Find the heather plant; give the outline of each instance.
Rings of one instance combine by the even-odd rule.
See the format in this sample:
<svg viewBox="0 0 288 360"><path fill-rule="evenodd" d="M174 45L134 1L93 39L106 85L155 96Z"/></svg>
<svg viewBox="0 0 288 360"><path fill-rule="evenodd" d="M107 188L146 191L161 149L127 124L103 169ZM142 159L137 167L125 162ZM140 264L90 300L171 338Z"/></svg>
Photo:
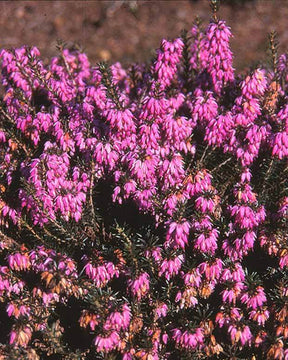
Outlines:
<svg viewBox="0 0 288 360"><path fill-rule="evenodd" d="M84 52L59 46L59 56L44 64L36 47L25 47L1 51L0 158L0 247L1 255L0 278L0 359L105 359L109 360L242 359L288 359L288 244L287 237L288 73L287 54L278 56L275 35L270 35L271 66L253 68L249 73L235 74L230 44L231 32L226 23L217 18L216 3L212 0L213 16L206 29L198 23L176 40L163 40L154 60L148 65L133 64L124 70L120 63L91 66Z"/></svg>

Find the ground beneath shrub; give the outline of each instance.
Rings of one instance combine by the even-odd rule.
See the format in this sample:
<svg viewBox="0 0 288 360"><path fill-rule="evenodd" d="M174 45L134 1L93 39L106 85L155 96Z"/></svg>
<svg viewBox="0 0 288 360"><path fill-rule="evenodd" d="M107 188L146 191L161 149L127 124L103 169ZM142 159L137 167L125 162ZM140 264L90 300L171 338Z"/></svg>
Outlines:
<svg viewBox="0 0 288 360"><path fill-rule="evenodd" d="M198 14L207 24L210 17L210 13L208 0L188 1L175 0L167 1L137 1L119 0L116 1L0 1L0 31L1 47L15 47L23 45L37 45L46 60L57 53L56 46L58 40L62 40L69 45L75 42L79 44L87 53L91 62L95 63L100 60L117 61L127 64L133 61L148 61L163 37L170 38L178 36L183 28L189 29ZM231 27L234 35L232 46L235 57L235 67L240 70L258 61L264 61L268 44L267 33L273 29L278 31L281 52L288 48L288 2L284 0L223 0L220 12L220 17L226 20Z"/></svg>

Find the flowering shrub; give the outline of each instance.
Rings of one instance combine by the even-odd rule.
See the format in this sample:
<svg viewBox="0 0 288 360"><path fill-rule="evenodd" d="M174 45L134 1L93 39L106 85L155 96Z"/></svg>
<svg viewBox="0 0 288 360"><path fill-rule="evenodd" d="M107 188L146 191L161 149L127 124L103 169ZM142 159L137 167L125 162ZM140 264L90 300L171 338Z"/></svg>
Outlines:
<svg viewBox="0 0 288 360"><path fill-rule="evenodd" d="M232 64L233 56L229 46L230 28L215 15L205 30L196 24L191 31L172 41L163 40L151 65L133 65L124 70L120 64L91 66L85 54L77 50L60 49L60 55L47 65L42 62L38 49L25 47L1 52L2 84L0 142L0 245L1 255L0 278L0 359L140 359L144 360L171 359L288 359L288 243L287 239L288 71L287 55L278 56L273 35L271 40L272 68L257 67L248 74L236 75Z"/></svg>

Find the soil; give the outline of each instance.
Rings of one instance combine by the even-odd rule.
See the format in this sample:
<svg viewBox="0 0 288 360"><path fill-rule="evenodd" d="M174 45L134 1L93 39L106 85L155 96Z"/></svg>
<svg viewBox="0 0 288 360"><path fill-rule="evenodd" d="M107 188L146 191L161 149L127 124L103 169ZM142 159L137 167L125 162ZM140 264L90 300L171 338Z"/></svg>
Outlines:
<svg viewBox="0 0 288 360"><path fill-rule="evenodd" d="M162 38L173 38L179 36L183 28L190 29L197 15L202 18L205 25L211 17L208 0L190 0L151 1L120 0L116 1L0 1L0 48L17 47L23 45L36 45L40 50L44 59L48 59L57 54L57 40L64 41L68 46L74 43L79 44L86 52L92 64L102 60L113 62L120 61L125 65L131 62L141 62L149 60L160 43ZM219 17L226 20L234 35L232 46L235 55L234 64L237 69L241 70L258 62L262 62L267 58L268 38L268 33L273 30L277 30L281 53L288 48L288 0L223 0L220 8Z"/></svg>

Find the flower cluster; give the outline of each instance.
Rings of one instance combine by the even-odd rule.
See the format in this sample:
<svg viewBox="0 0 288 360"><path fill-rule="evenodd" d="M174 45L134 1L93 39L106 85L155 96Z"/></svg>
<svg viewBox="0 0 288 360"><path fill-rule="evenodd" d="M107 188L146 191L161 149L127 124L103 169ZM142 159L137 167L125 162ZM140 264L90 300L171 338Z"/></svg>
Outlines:
<svg viewBox="0 0 288 360"><path fill-rule="evenodd" d="M1 51L0 128L0 307L1 320L0 359L79 359L168 360L192 358L223 359L231 358L288 360L288 227L287 159L288 151L288 63L286 54L274 59L277 64L274 69L256 68L248 74L235 74L230 43L231 33L229 27L215 16L205 30L196 24L190 32L173 41L163 40L151 65L132 65L125 70L120 64L91 66L85 54L78 50L59 48L60 54L45 65L36 47Z"/></svg>

